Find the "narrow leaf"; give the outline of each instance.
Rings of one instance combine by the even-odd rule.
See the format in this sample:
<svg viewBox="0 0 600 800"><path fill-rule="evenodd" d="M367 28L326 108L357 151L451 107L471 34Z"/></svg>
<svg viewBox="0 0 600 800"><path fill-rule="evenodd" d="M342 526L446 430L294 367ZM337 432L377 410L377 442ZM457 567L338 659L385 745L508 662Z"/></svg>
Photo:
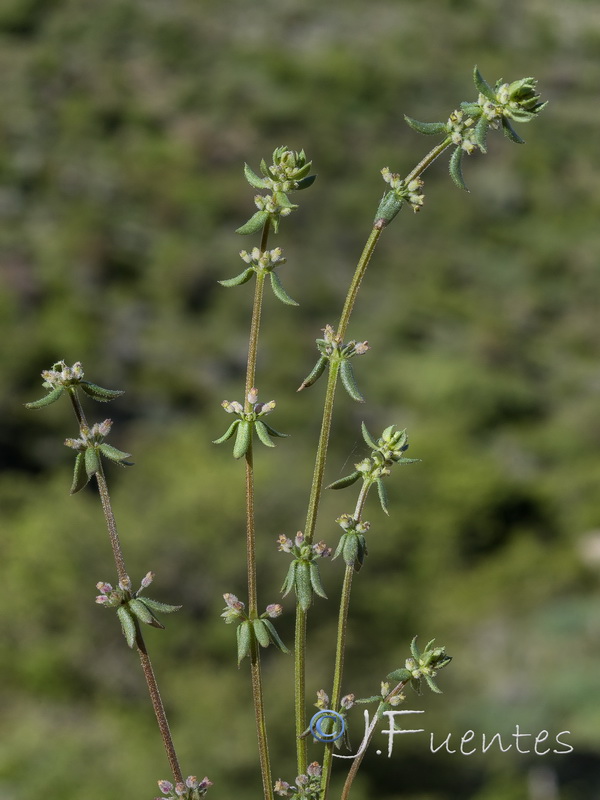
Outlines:
<svg viewBox="0 0 600 800"><path fill-rule="evenodd" d="M246 223L235 231L239 234L246 235L255 233L263 228L266 221L269 217L269 213L266 211L257 211Z"/></svg>
<svg viewBox="0 0 600 800"><path fill-rule="evenodd" d="M86 486L90 479L85 468L85 458L83 452L77 454L74 470L72 485L70 490L70 494L74 494L78 492Z"/></svg>
<svg viewBox="0 0 600 800"><path fill-rule="evenodd" d="M377 701L381 701L381 697L380 695L376 695L370 697L357 699L356 698L354 702L358 704L366 704L371 703Z"/></svg>
<svg viewBox="0 0 600 800"><path fill-rule="evenodd" d="M126 461L126 459L130 458L131 454L120 450L106 443L102 443L98 448L102 454L111 460L131 467L134 463Z"/></svg>
<svg viewBox="0 0 600 800"><path fill-rule="evenodd" d="M466 191L469 191L464 181L462 170L462 162L463 150L459 145L454 151L450 160L449 168L450 176L457 187Z"/></svg>
<svg viewBox="0 0 600 800"><path fill-rule="evenodd" d="M284 192L275 192L275 198L278 205L284 208L296 209L298 206L292 203Z"/></svg>
<svg viewBox="0 0 600 800"><path fill-rule="evenodd" d="M84 456L85 468L87 473L90 478L98 472L100 468L100 464L97 452L95 447L91 446L86 448Z"/></svg>
<svg viewBox="0 0 600 800"><path fill-rule="evenodd" d="M255 174L249 166L249 165L245 163L244 168L244 174L249 184L255 188L259 189L263 189L269 187L266 181Z"/></svg>
<svg viewBox="0 0 600 800"><path fill-rule="evenodd" d="M328 360L326 356L322 355L318 360L314 367L307 377L303 381L297 391L299 392L313 385L323 373L327 364Z"/></svg>
<svg viewBox="0 0 600 800"><path fill-rule="evenodd" d="M124 394L124 390L114 390L106 389L88 381L82 380L79 385L86 394L98 402L109 402Z"/></svg>
<svg viewBox="0 0 600 800"><path fill-rule="evenodd" d="M386 225L394 219L404 204L404 200L392 190L384 194L375 215L374 221L384 220Z"/></svg>
<svg viewBox="0 0 600 800"><path fill-rule="evenodd" d="M254 423L254 426L259 439L265 445L272 448L275 447L269 436L268 430L266 426L262 421L257 419Z"/></svg>
<svg viewBox="0 0 600 800"><path fill-rule="evenodd" d="M270 643L270 638L269 633L264 624L264 620L260 619L253 619L252 622L254 630L254 633L259 644L264 648L268 647Z"/></svg>
<svg viewBox="0 0 600 800"><path fill-rule="evenodd" d="M241 285L249 281L254 273L255 272L253 268L249 267L233 278L221 280L217 282L226 288L230 288Z"/></svg>
<svg viewBox="0 0 600 800"><path fill-rule="evenodd" d="M164 629L164 625L157 620L150 610L146 606L142 600L135 598L129 601L128 606L131 612L143 623Z"/></svg>
<svg viewBox="0 0 600 800"><path fill-rule="evenodd" d="M353 484L361 477L361 473L358 471L356 471L351 474L329 484L326 488L336 490L340 489L345 488Z"/></svg>
<svg viewBox="0 0 600 800"><path fill-rule="evenodd" d="M485 80L479 71L477 66L475 66L473 76L475 86L479 92L492 102L496 101L495 95L493 90Z"/></svg>
<svg viewBox="0 0 600 800"><path fill-rule="evenodd" d="M273 292L278 299L288 305L297 306L300 305L286 293L282 285L279 276L275 272L271 271L270 274L271 285Z"/></svg>
<svg viewBox="0 0 600 800"><path fill-rule="evenodd" d="M442 122L421 122L406 115L403 116L406 122L413 130L426 135L438 135L446 132L446 125Z"/></svg>
<svg viewBox="0 0 600 800"><path fill-rule="evenodd" d="M309 567L308 563L300 561L297 564L295 572L295 587L297 599L303 611L307 611L312 603L312 588L310 580Z"/></svg>
<svg viewBox="0 0 600 800"><path fill-rule="evenodd" d="M235 459L239 459L245 455L251 445L252 437L252 424L246 420L241 420L237 432L235 444L234 443L233 455Z"/></svg>
<svg viewBox="0 0 600 800"><path fill-rule="evenodd" d="M272 426L265 422L261 421L264 426L267 430L270 435L275 437L284 438L289 438L290 435L282 433L273 428Z"/></svg>
<svg viewBox="0 0 600 800"><path fill-rule="evenodd" d="M398 682L411 680L412 676L411 672L405 668L400 668L386 675L387 679Z"/></svg>
<svg viewBox="0 0 600 800"><path fill-rule="evenodd" d="M340 556L343 552L345 541L347 534L344 534L341 536L332 559L333 560Z"/></svg>
<svg viewBox="0 0 600 800"><path fill-rule="evenodd" d="M133 617L125 605L122 605L117 608L117 614L119 618L124 636L125 636L127 643L130 648L134 647L136 640L136 625Z"/></svg>
<svg viewBox="0 0 600 800"><path fill-rule="evenodd" d="M284 597L294 588L295 582L295 571L297 563L294 559L290 565L289 569L281 589L282 595Z"/></svg>
<svg viewBox="0 0 600 800"><path fill-rule="evenodd" d="M512 141L519 144L524 144L525 140L520 137L514 129L508 119L504 118L503 117L502 122L503 131L504 135Z"/></svg>
<svg viewBox="0 0 600 800"><path fill-rule="evenodd" d="M57 386L45 396L38 400L25 404L25 408L35 410L51 404L57 401L62 395L64 391L64 386Z"/></svg>
<svg viewBox="0 0 600 800"><path fill-rule="evenodd" d="M183 607L180 605L174 605L165 603L149 598L143 597L143 603L152 610L163 613L173 613L181 609Z"/></svg>
<svg viewBox="0 0 600 800"><path fill-rule="evenodd" d="M366 444L374 450L377 450L378 448L377 442L375 441L368 431L364 422L361 423L361 427L363 438Z"/></svg>
<svg viewBox="0 0 600 800"><path fill-rule="evenodd" d="M218 444L223 443L232 437L234 433L236 428L240 423L240 419L235 419L231 424L225 433L220 437L211 443Z"/></svg>
<svg viewBox="0 0 600 800"><path fill-rule="evenodd" d="M289 649L285 645L279 636L274 626L270 620L266 619L262 621L266 627L268 631L272 641L279 650L285 654L289 654Z"/></svg>
<svg viewBox="0 0 600 800"><path fill-rule="evenodd" d="M352 366L349 360L345 359L341 361L340 368L340 376L344 387L352 399L363 404L365 401L357 387Z"/></svg>
<svg viewBox="0 0 600 800"><path fill-rule="evenodd" d="M301 190L305 189L309 187L313 184L316 179L317 175L315 174L313 175L309 175L305 177L298 180L296 190Z"/></svg>
<svg viewBox="0 0 600 800"><path fill-rule="evenodd" d="M322 598L327 599L327 596L323 587L321 580L319 568L315 562L311 562L310 567L310 575L311 585L315 593Z"/></svg>
<svg viewBox="0 0 600 800"><path fill-rule="evenodd" d="M241 622L236 631L238 655L238 666L245 657L249 656L251 647L252 635L251 620L246 620Z"/></svg>
<svg viewBox="0 0 600 800"><path fill-rule="evenodd" d="M377 485L378 495L382 509L386 515L389 515L388 504L387 491L382 479L380 478L376 480Z"/></svg>
<svg viewBox="0 0 600 800"><path fill-rule="evenodd" d="M437 685L431 676L424 674L423 676L427 684L432 692L440 694L443 692Z"/></svg>
<svg viewBox="0 0 600 800"><path fill-rule="evenodd" d="M487 152L486 138L489 127L489 122L483 114L475 126L473 139L483 153Z"/></svg>
<svg viewBox="0 0 600 800"><path fill-rule="evenodd" d="M411 653L413 657L416 661L419 661L421 657L421 653L417 645L417 635L412 640L410 646Z"/></svg>
<svg viewBox="0 0 600 800"><path fill-rule="evenodd" d="M345 563L349 566L355 566L358 550L358 541L355 534L347 534L343 549L343 556Z"/></svg>

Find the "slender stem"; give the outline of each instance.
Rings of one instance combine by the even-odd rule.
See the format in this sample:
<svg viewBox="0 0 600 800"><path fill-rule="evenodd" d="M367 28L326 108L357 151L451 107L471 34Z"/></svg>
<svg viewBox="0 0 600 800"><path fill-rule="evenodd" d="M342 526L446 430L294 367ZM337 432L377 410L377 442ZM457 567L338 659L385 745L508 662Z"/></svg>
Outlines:
<svg viewBox="0 0 600 800"><path fill-rule="evenodd" d="M384 698L377 711L365 735L361 744L361 749L353 761L352 765L347 776L341 795L340 800L348 800L349 793L352 785L367 749L372 740L377 722L381 718L385 705L390 703L391 700L402 691L408 681L402 681L394 687L394 689Z"/></svg>
<svg viewBox="0 0 600 800"><path fill-rule="evenodd" d="M180 765L177 756L170 729L149 655L139 626L136 621L137 634L136 639L136 646L146 681L159 728L172 773L176 782L182 783L183 779Z"/></svg>
<svg viewBox="0 0 600 800"><path fill-rule="evenodd" d="M273 789L264 706L260 659L257 643L253 642L250 655L251 665L251 680L261 772L265 800L273 800ZM253 448L251 443L245 457L246 536L248 598L248 617L255 620L258 616L256 565L256 533L255 528ZM246 376L244 406L246 414L252 410L248 395L255 385L256 366L265 274L258 272L256 278L250 333ZM262 253L266 250L270 226L269 218L263 228L260 248Z"/></svg>
<svg viewBox="0 0 600 800"><path fill-rule="evenodd" d="M183 778L167 718L150 658L139 625L136 620L136 646L160 732L170 765L171 771L176 782L182 782ZM96 474L97 484L119 581L124 586L130 586L130 580L125 565L124 558L103 467L99 457L99 468ZM69 395L81 432L89 431L89 427L76 389L69 389Z"/></svg>
<svg viewBox="0 0 600 800"><path fill-rule="evenodd" d="M340 603L338 622L335 663L331 701L330 706L333 710L338 711L340 706L347 627L351 589L354 572L354 565L346 565ZM334 744L330 743L326 745L324 754L321 787L323 800L327 797L331 774ZM357 501L353 517L356 522L360 521L369 490L373 484L369 482L363 482Z"/></svg>

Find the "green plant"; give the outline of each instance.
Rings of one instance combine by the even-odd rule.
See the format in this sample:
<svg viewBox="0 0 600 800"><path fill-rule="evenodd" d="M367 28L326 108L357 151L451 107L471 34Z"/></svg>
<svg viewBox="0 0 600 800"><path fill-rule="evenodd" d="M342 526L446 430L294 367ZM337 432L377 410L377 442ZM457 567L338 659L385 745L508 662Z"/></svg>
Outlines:
<svg viewBox="0 0 600 800"><path fill-rule="evenodd" d="M323 484L338 378L353 401L365 402L355 380L352 358L368 353L368 342L345 339L360 285L381 234L406 203L419 212L424 202L422 174L444 152L451 149L450 174L456 186L466 189L462 171L462 157L475 151L485 152L487 132L501 128L509 140L522 143L511 122L530 122L543 109L532 77L490 87L475 68L476 101L462 103L445 122L425 123L406 117L408 124L419 133L442 137L440 141L404 178L384 167L381 174L388 187L377 209L370 233L354 273L337 327L327 325L317 342L317 362L297 391L309 388L328 371L323 412L305 524L293 539L283 534L278 537L279 550L293 557L282 586L283 595L296 594L295 671L295 737L298 774L293 785L281 779L273 783L263 699L260 650L272 644L284 653L289 652L271 620L281 615L283 606L274 602L259 612L255 527L254 442L273 448L273 438L286 437L264 420L276 407L275 401L260 402L255 380L264 287L268 277L272 291L281 302L295 307L275 270L286 263L280 248L269 249L269 236L279 231L281 221L297 208L288 195L309 188L315 180L307 155L281 146L274 151L271 164L262 161L259 176L246 164L245 177L252 187L264 193L255 197L256 212L237 232L243 235L260 234L260 246L239 253L245 266L238 276L220 282L226 289L240 286L255 278L255 284L243 402L223 401L223 409L236 417L215 445L234 439L233 456L245 465L247 605L230 592L225 594L224 622L236 625L238 664L249 658L263 790L266 800L278 795L326 799L331 777L334 749L344 744L348 712L358 703L378 704L359 754L354 758L341 796L345 800L380 717L403 702L406 685L420 692L423 683L434 692L440 692L434 677L451 661L444 648L430 641L421 653L414 638L405 665L390 672L375 696L357 700L352 694L342 695L344 659L352 582L365 563L370 525L363 517L370 490L375 487L383 511L389 513L385 480L395 465L406 465L419 460L405 457L409 442L406 431L389 424L377 438L362 425L362 436L370 452L350 474L327 487L335 491L360 484L353 510L337 518L343 533L333 556L345 562L331 697L322 688L317 694L318 713L308 722L306 708L307 618L315 595L327 598L319 570L320 560L333 552L323 541L314 542ZM129 455L104 441L111 429L110 419L89 426L81 402L81 393L99 402L110 402L122 393L85 381L81 364L56 363L42 374L47 394L28 406L39 409L68 395L77 419L80 436L65 443L77 452L71 493L79 492L94 477L97 484L117 570L118 588L100 581L97 603L115 609L128 645L138 652L175 783L158 781L163 796L195 799L203 796L212 783L190 776L184 781L140 625L164 627L155 614L172 612L180 608L141 596L154 577L148 572L135 593L125 564L101 458L129 467ZM322 763L308 761L308 742L310 736L324 744Z"/></svg>

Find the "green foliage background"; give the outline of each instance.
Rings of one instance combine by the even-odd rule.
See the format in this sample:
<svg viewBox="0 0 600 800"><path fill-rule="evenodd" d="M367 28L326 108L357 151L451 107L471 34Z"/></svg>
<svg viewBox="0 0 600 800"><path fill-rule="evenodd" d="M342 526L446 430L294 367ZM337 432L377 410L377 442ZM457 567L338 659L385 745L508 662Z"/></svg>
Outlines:
<svg viewBox="0 0 600 800"><path fill-rule="evenodd" d="M59 359L82 361L90 379L128 393L109 407L94 406L89 416L115 419L111 442L135 455L135 470L110 469L109 480L132 578L156 570L153 596L185 607L148 638L186 773L210 774L213 797L255 798L259 788L248 676L235 668L233 632L219 620L224 590L245 596L242 467L209 441L226 429L221 399L241 399L251 289L224 290L216 281L240 271L239 248L256 245L232 233L253 211L252 195L240 172L283 143L307 150L320 177L276 239L289 259L281 278L301 310L266 301L258 381L262 399L279 403L272 424L294 437L258 454L261 593L264 604L276 601L288 560L276 552L275 538L302 528L324 384L298 395L294 391L315 360L313 341L336 317L383 188L379 169L407 172L431 144L403 125L403 113L425 120L444 119L460 100L472 98L471 70L476 62L489 81L535 75L550 104L536 123L518 128L528 143L523 148L492 136L489 155L466 158L467 195L453 187L440 161L426 175L426 206L419 216L403 211L383 237L359 298L350 335L370 342L373 351L355 363L366 408L340 394L327 475L333 481L364 454L358 427L408 426L417 466L395 472L390 483L391 521L371 507L370 555L353 595L345 691L371 695L386 672L403 664L413 634L445 644L455 660L441 678L443 697L409 698L409 707L426 709L423 727L457 743L464 730L502 734L570 731L570 755L431 755L425 733L397 741L392 758L370 756L353 797L417 800L576 800L600 797L600 617L598 610L600 444L598 304L600 293L597 162L600 7L590 0L305 0L168 0L5 0L0 9L1 412L2 608L0 623L0 793L5 800L150 798L167 770L139 667L119 635L114 618L93 604L95 582L115 579L98 500L92 491L69 498L71 459L61 440L77 433L67 403L33 414L22 406L40 395L40 371ZM291 659L269 650L264 658L276 777L294 779ZM336 600L343 566L336 562L322 568L331 602L317 601L311 616L309 692L330 687ZM339 531L332 519L352 507L351 489L326 497L317 535L335 545ZM288 601L279 631L292 640L292 604ZM361 740L362 719L356 711L353 742Z"/></svg>

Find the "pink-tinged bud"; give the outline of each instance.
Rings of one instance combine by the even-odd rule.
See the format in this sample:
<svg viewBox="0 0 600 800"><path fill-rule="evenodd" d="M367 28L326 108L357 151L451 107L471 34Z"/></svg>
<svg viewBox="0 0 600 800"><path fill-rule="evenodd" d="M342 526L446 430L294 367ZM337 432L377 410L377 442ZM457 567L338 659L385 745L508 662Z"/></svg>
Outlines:
<svg viewBox="0 0 600 800"><path fill-rule="evenodd" d="M152 582L154 578L155 574L154 572L149 571L141 581L141 585L143 588L147 588Z"/></svg>
<svg viewBox="0 0 600 800"><path fill-rule="evenodd" d="M267 613L270 618L275 618L279 617L282 613L283 609L280 604L269 604L266 609Z"/></svg>
<svg viewBox="0 0 600 800"><path fill-rule="evenodd" d="M205 776L200 783L198 788L201 793L204 794L213 783L209 780L209 778Z"/></svg>
<svg viewBox="0 0 600 800"><path fill-rule="evenodd" d="M234 610L239 611L245 608L245 604L238 600L237 596L231 593L225 593L223 596L226 603L228 607Z"/></svg>
<svg viewBox="0 0 600 800"><path fill-rule="evenodd" d="M167 794L173 790L173 784L166 780L159 780L158 783L159 789L165 794Z"/></svg>
<svg viewBox="0 0 600 800"><path fill-rule="evenodd" d="M287 538L283 533L277 538L278 546L278 550L289 553L291 552L293 545L292 539Z"/></svg>
<svg viewBox="0 0 600 800"><path fill-rule="evenodd" d="M370 348L370 347L367 341L362 342L358 342L355 346L354 350L356 355L362 355L366 353Z"/></svg>
<svg viewBox="0 0 600 800"><path fill-rule="evenodd" d="M96 603L101 604L108 603L109 599L107 595L98 595L100 596L96 596L95 601Z"/></svg>
<svg viewBox="0 0 600 800"><path fill-rule="evenodd" d="M320 541L312 546L312 548L315 554L321 557L328 557L331 555L332 549L328 547L324 541Z"/></svg>
<svg viewBox="0 0 600 800"><path fill-rule="evenodd" d="M308 776L304 774L300 774L302 775L297 776L295 782L299 787L305 786L308 784L309 780Z"/></svg>
<svg viewBox="0 0 600 800"><path fill-rule="evenodd" d="M252 388L248 393L247 398L248 402L252 405L254 405L258 400L258 391L256 388Z"/></svg>
<svg viewBox="0 0 600 800"><path fill-rule="evenodd" d="M341 707L346 710L350 709L354 704L355 698L355 694L351 693L342 698L340 702Z"/></svg>
<svg viewBox="0 0 600 800"><path fill-rule="evenodd" d="M274 789L275 793L281 796L287 796L290 786L288 782L278 779L274 785Z"/></svg>
<svg viewBox="0 0 600 800"><path fill-rule="evenodd" d="M113 588L111 584L104 582L101 581L96 584L96 588L104 594L107 594L113 590Z"/></svg>
<svg viewBox="0 0 600 800"><path fill-rule="evenodd" d="M104 421L93 426L93 428L96 428L96 433L104 437L108 435L111 429L113 422L109 419L104 420Z"/></svg>
<svg viewBox="0 0 600 800"><path fill-rule="evenodd" d="M128 591L131 590L132 584L131 579L127 575L123 580L119 581L119 588L124 591Z"/></svg>
<svg viewBox="0 0 600 800"><path fill-rule="evenodd" d="M276 406L276 402L273 400L266 403L258 403L254 405L254 410L259 416L263 416L268 414L272 412Z"/></svg>
<svg viewBox="0 0 600 800"><path fill-rule="evenodd" d="M298 531L295 537L295 544L297 547L301 547L304 542L304 534L300 531Z"/></svg>
<svg viewBox="0 0 600 800"><path fill-rule="evenodd" d="M187 787L191 789L197 789L199 785L199 782L196 776L189 776L186 780L185 782Z"/></svg>
<svg viewBox="0 0 600 800"><path fill-rule="evenodd" d="M335 521L341 526L343 530L348 530L354 528L355 521L353 517L349 514L343 514Z"/></svg>
<svg viewBox="0 0 600 800"><path fill-rule="evenodd" d="M188 793L187 792L187 788L184 783L177 783L175 786L175 794L179 796L183 796Z"/></svg>
<svg viewBox="0 0 600 800"><path fill-rule="evenodd" d="M323 709L327 709L329 706L329 698L325 691L326 690L321 689L317 691L317 701L315 705L318 708Z"/></svg>
<svg viewBox="0 0 600 800"><path fill-rule="evenodd" d="M321 775L322 769L318 762L314 761L307 768L307 774L311 777L317 777Z"/></svg>

